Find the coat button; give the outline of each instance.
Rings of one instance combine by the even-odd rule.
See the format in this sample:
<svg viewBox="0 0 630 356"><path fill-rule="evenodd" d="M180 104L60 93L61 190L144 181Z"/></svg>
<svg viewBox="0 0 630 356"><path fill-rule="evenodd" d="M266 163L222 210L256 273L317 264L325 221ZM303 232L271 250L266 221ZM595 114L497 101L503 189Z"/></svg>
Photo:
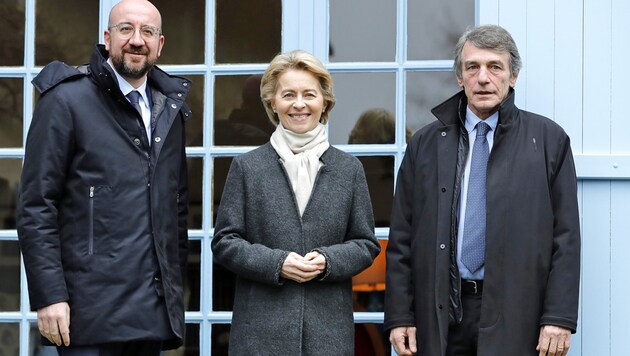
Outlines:
<svg viewBox="0 0 630 356"><path fill-rule="evenodd" d="M442 192L446 192L446 188L442 187L441 190Z"/></svg>
<svg viewBox="0 0 630 356"><path fill-rule="evenodd" d="M155 137L154 140L157 144L158 143L161 141L161 138L159 137Z"/></svg>
<svg viewBox="0 0 630 356"><path fill-rule="evenodd" d="M438 307L441 311L443 308L442 304L439 304Z"/></svg>
<svg viewBox="0 0 630 356"><path fill-rule="evenodd" d="M178 93L177 95L178 97L182 97L182 93Z"/></svg>
<svg viewBox="0 0 630 356"><path fill-rule="evenodd" d="M445 244L440 244L439 248L440 246L440 249L444 250L446 246Z"/></svg>
<svg viewBox="0 0 630 356"><path fill-rule="evenodd" d="M446 136L446 132L441 132L441 136L444 137Z"/></svg>
<svg viewBox="0 0 630 356"><path fill-rule="evenodd" d="M138 138L134 138L133 141L136 146L139 146L141 143L140 139Z"/></svg>
<svg viewBox="0 0 630 356"><path fill-rule="evenodd" d="M174 109L178 108L177 107L177 105L175 104L171 104L171 107Z"/></svg>

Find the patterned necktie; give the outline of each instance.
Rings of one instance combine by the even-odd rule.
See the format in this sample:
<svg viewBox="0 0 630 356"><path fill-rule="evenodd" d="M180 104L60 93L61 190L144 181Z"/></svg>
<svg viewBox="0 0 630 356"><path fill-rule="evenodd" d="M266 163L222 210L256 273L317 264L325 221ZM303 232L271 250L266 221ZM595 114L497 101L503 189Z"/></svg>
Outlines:
<svg viewBox="0 0 630 356"><path fill-rule="evenodd" d="M486 221L486 180L487 166L489 154L489 147L486 135L490 129L489 125L484 122L479 122L476 126L476 137L473 148L468 185L465 218L461 259L463 263L471 273L474 273L484 265L485 255Z"/></svg>
<svg viewBox="0 0 630 356"><path fill-rule="evenodd" d="M139 92L135 90L133 90L126 95L132 105L138 112L142 117L142 111L139 102L139 100L141 96Z"/></svg>

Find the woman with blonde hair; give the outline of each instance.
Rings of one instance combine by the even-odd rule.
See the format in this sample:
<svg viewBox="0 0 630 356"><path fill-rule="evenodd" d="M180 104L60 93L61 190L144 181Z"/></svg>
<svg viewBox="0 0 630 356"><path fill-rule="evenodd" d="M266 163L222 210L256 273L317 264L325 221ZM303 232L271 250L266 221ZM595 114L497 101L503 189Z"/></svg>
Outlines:
<svg viewBox="0 0 630 356"><path fill-rule="evenodd" d="M236 274L237 278L229 350L230 355L352 355L354 351L354 329L352 309L352 277L370 265L380 249L375 237L371 204L364 172L358 159L329 145L325 126L335 102L332 78L322 63L309 53L298 50L275 56L264 74L261 83L261 97L269 117L276 126L269 143L233 159L219 209L212 246L215 260Z"/></svg>

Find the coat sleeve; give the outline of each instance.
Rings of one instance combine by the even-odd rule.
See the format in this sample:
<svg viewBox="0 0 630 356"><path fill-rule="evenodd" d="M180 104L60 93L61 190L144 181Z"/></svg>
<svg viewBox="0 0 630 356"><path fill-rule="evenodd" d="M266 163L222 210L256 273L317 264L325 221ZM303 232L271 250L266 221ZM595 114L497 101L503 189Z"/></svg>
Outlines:
<svg viewBox="0 0 630 356"><path fill-rule="evenodd" d="M238 156L233 160L228 174L217 217L214 236L211 245L215 261L241 277L267 284L279 286L284 283L284 279L280 277L281 268L289 252L277 249L273 249L258 243L251 243L246 239L247 233L247 228L245 220L246 212L246 194L243 168Z"/></svg>
<svg viewBox="0 0 630 356"><path fill-rule="evenodd" d="M542 317L540 321L541 325L554 325L568 328L575 334L577 324L580 272L580 247L581 243L578 206L577 199L577 182L572 152L570 146L569 138L565 136L564 140L561 140L556 169L553 173L550 183L554 217L553 242L552 258L547 285Z"/></svg>
<svg viewBox="0 0 630 356"><path fill-rule="evenodd" d="M71 114L64 100L57 95L57 91L52 91L42 96L35 110L27 138L24 161L20 185L17 212L17 227L19 240L28 282L31 309L35 310L51 304L69 300L64 277L60 247L58 219L58 211L65 184L66 174L73 156L73 128Z"/></svg>
<svg viewBox="0 0 630 356"><path fill-rule="evenodd" d="M380 245L374 234L374 220L372 207L364 171L358 160L353 180L353 197L351 211L345 213L350 214L344 243L322 247L314 249L326 257L326 269L323 275L318 278L319 281L339 281L348 279L370 266L380 250Z"/></svg>
<svg viewBox="0 0 630 356"><path fill-rule="evenodd" d="M414 303L414 291L412 287L412 276L411 253L413 199L414 175L414 167L413 140L408 146L398 173L395 195L392 209L389 238L386 256L386 281L384 323L385 330L401 326L415 326Z"/></svg>

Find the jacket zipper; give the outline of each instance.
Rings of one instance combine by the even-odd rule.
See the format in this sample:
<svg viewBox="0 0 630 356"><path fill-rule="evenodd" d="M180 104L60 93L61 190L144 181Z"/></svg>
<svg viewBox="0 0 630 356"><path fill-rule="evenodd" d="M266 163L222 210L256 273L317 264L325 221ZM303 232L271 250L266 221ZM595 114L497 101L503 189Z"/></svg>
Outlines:
<svg viewBox="0 0 630 356"><path fill-rule="evenodd" d="M93 214L94 204L94 186L90 186L89 193L89 200L88 221L89 219L88 226L88 255L92 255L93 253L93 241L94 235L93 237L94 218Z"/></svg>

